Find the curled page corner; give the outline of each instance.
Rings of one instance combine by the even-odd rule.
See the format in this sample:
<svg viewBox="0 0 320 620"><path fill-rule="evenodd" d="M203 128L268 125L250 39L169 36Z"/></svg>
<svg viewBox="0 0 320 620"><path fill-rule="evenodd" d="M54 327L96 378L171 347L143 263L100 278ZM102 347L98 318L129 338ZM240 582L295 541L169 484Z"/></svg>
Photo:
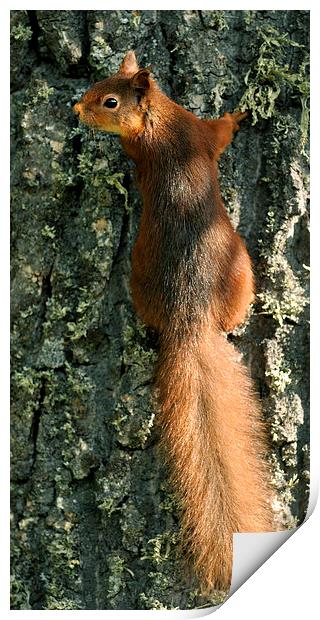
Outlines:
<svg viewBox="0 0 320 620"><path fill-rule="evenodd" d="M233 535L233 563L232 580L229 594L229 598L255 571L274 554L276 550L290 538L299 528L296 527L289 530L274 532L250 533L238 533Z"/></svg>
<svg viewBox="0 0 320 620"><path fill-rule="evenodd" d="M296 527L289 530L274 532L250 533L237 533L233 535L233 563L232 580L230 590L226 600L232 596L258 569L263 564L300 528ZM209 607L186 610L162 611L154 611L153 614L161 613L161 618L177 617L186 618L200 618L211 614L224 605L225 601L217 605L214 605Z"/></svg>

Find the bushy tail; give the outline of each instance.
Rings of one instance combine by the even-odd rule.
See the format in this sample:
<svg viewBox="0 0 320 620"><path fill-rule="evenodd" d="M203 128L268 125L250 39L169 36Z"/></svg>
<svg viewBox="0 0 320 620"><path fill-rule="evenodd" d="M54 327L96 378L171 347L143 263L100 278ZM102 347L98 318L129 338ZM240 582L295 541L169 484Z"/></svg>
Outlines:
<svg viewBox="0 0 320 620"><path fill-rule="evenodd" d="M159 363L156 380L161 408L159 419L164 453L168 459L173 483L181 502L183 539L188 556L192 556L195 569L205 592L214 588L227 589L230 585L232 570L232 533L238 532L272 531L272 520L269 502L268 477L263 455L266 451L265 433L260 417L260 409L253 392L252 382L239 359L239 354L224 336L207 327L203 332L181 340L175 336L171 327L161 335Z"/></svg>

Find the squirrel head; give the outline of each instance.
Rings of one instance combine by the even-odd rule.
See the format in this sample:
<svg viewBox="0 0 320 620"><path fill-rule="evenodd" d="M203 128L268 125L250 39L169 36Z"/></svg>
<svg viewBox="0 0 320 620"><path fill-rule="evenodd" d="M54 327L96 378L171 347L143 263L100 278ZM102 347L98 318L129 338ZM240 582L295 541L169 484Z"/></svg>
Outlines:
<svg viewBox="0 0 320 620"><path fill-rule="evenodd" d="M132 138L138 135L143 131L145 124L145 114L148 108L149 96L154 84L150 76L150 68L139 68L134 51L129 51L121 64L118 72L110 77L95 84L84 94L78 103L73 106L73 110L79 117L81 121L92 127L102 130L119 134L124 138Z"/></svg>

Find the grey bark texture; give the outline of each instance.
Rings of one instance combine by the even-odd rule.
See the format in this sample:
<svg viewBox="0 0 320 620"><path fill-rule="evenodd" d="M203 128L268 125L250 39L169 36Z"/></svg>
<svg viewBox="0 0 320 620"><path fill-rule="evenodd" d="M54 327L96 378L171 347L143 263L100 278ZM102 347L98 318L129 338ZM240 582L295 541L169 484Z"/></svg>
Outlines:
<svg viewBox="0 0 320 620"><path fill-rule="evenodd" d="M185 567L179 551L179 511L158 452L153 422L156 411L151 388L156 349L155 339L135 317L129 296L130 254L139 224L141 201L134 180L133 167L121 149L118 138L79 127L70 107L92 83L116 71L126 51L134 48L141 66L150 65L163 90L181 105L203 117L216 117L240 107L252 112L219 163L222 194L233 223L246 242L254 262L258 295L247 324L230 336L242 352L260 392L271 440L270 465L278 498L276 508L280 524L290 528L303 520L308 502L308 52L309 13L305 11L11 11L12 125L12 609L146 609L189 608L223 600L224 592L205 600L199 596L198 584Z"/></svg>

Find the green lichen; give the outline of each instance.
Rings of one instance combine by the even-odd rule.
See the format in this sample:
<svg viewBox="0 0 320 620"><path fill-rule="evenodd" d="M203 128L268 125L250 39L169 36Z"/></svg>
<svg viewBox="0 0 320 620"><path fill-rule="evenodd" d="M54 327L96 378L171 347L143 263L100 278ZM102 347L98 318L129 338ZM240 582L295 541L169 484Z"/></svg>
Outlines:
<svg viewBox="0 0 320 620"><path fill-rule="evenodd" d="M107 471L100 470L100 474L97 478L97 485L96 496L98 508L100 509L103 519L107 522L110 516L116 511L123 510L122 500L129 491L131 483L131 475L130 470L131 456L121 451L116 451L113 455L110 461L109 466Z"/></svg>
<svg viewBox="0 0 320 620"><path fill-rule="evenodd" d="M139 29L141 21L141 12L139 11L133 11L132 14L132 23L135 29Z"/></svg>
<svg viewBox="0 0 320 620"><path fill-rule="evenodd" d="M176 493L173 493L171 486L167 481L160 484L160 489L163 493L163 498L159 504L159 508L164 511L170 514L177 515L179 508L179 504Z"/></svg>
<svg viewBox="0 0 320 620"><path fill-rule="evenodd" d="M160 602L158 599L143 592L139 594L139 599L142 609L155 610L168 610L166 609L175 610L173 609L178 610L179 608L178 607L172 608L174 607L169 607Z"/></svg>
<svg viewBox="0 0 320 620"><path fill-rule="evenodd" d="M132 573L126 565L124 558L119 555L115 553L108 556L107 563L109 570L108 584L107 588L108 592L108 596L112 599L118 595L125 587L125 575Z"/></svg>
<svg viewBox="0 0 320 620"><path fill-rule="evenodd" d="M108 176L106 179L107 184L116 187L120 194L124 196L124 205L125 209L129 214L132 210L132 208L128 203L128 193L126 189L123 185L124 174L122 173L116 173L111 176Z"/></svg>
<svg viewBox="0 0 320 620"><path fill-rule="evenodd" d="M83 607L77 604L74 600L66 598L61 599L61 597L58 601L56 598L52 596L48 596L47 601L46 609L49 610L83 610Z"/></svg>
<svg viewBox="0 0 320 620"><path fill-rule="evenodd" d="M198 13L200 13L201 20L204 24L206 28L210 28L216 31L228 30L229 26L224 11L216 10L210 11L202 10Z"/></svg>
<svg viewBox="0 0 320 620"><path fill-rule="evenodd" d="M271 269L268 272L269 277L277 281L277 287L273 286L266 290L255 295L261 301L261 309L260 314L270 315L280 325L282 325L287 318L295 323L298 323L303 312L305 306L308 305L308 300L304 291L297 279L287 272L274 271L273 275Z"/></svg>
<svg viewBox="0 0 320 620"><path fill-rule="evenodd" d="M91 178L94 163L92 159L90 154L86 152L87 153L82 153L78 154L77 158L78 160L78 176L83 179Z"/></svg>
<svg viewBox="0 0 320 620"><path fill-rule="evenodd" d="M39 375L38 371L30 367L25 366L20 370L15 370L12 376L13 384L19 392L23 391L28 399L32 400L38 392L40 383L39 379Z"/></svg>
<svg viewBox="0 0 320 620"><path fill-rule="evenodd" d="M279 204L287 200L288 204L285 218L282 208L268 208L264 224L264 238L259 240L261 262L262 268L261 272L265 279L262 290L256 295L261 304L261 314L271 315L279 325L283 325L284 321L288 319L295 323L299 323L304 315L304 309L309 304L308 291L308 270L302 264L300 268L293 268L290 258L292 241L295 234L295 226L298 220L297 211L305 208L307 196L303 187L299 187L299 193L295 200L280 193L278 188L271 187L272 204Z"/></svg>
<svg viewBox="0 0 320 620"><path fill-rule="evenodd" d="M277 393L280 394L284 392L288 385L290 385L292 380L291 375L291 369L287 367L285 361L284 356L282 351L280 349L277 356L268 356L268 362L266 366L265 376L268 378L270 387L272 389Z"/></svg>
<svg viewBox="0 0 320 620"><path fill-rule="evenodd" d="M10 593L11 591L10 607L12 610L17 609L24 610L28 609L32 609L30 602L30 597L31 593L25 583L15 575L12 575L10 582Z"/></svg>
<svg viewBox="0 0 320 620"><path fill-rule="evenodd" d="M19 567L32 574L32 580L38 579L42 594L41 606L45 609L81 609L77 594L80 585L79 574L80 563L75 514L68 510L68 506L72 504L68 497L69 489L65 479L61 485L58 481L55 486L57 497L55 502L53 492L48 493L49 488L48 473L44 469L45 483L37 478L37 467L35 467L31 490L26 498L24 516L19 522L12 545L12 554L13 560L12 569L14 577L12 587L12 608L25 609L33 608L27 588L21 585L19 578ZM50 558L50 562L43 568L39 575L39 565L44 554ZM30 563L30 553L35 544L37 549L37 555L34 561ZM44 527L43 513L46 515L46 527ZM39 506L43 508L39 517ZM42 449L38 445L39 455Z"/></svg>
<svg viewBox="0 0 320 620"><path fill-rule="evenodd" d="M142 369L150 368L150 366L156 361L156 353L153 351L145 344L147 336L146 328L142 322L137 317L133 324L129 321L125 323L123 335L124 344L125 344L123 355L123 360L126 366L136 365Z"/></svg>
<svg viewBox="0 0 320 620"><path fill-rule="evenodd" d="M247 73L244 80L246 89L240 101L239 106L241 110L248 110L252 111L253 125L261 118L266 119L274 115L276 107L276 102L283 88L286 87L290 89L292 96L300 99L302 112L300 120L302 145L306 143L309 121L309 82L307 74L309 60L307 52L297 72L292 72L288 63L284 59L289 47L295 47L305 50L305 46L289 38L288 33L282 33L272 26L256 28L258 44L258 57L254 64Z"/></svg>
<svg viewBox="0 0 320 620"><path fill-rule="evenodd" d="M126 369L119 385L112 423L117 432L117 438L120 443L125 446L144 448L152 431L156 408L156 404L153 397L150 393L150 385L152 381L152 371L156 357L155 351L150 349L147 343L146 327L137 319L133 321L131 315L124 310L123 345L122 361Z"/></svg>
<svg viewBox="0 0 320 620"><path fill-rule="evenodd" d="M10 33L13 39L17 41L22 42L31 40L32 36L32 30L30 26L27 26L21 23L12 26Z"/></svg>
<svg viewBox="0 0 320 620"><path fill-rule="evenodd" d="M47 224L46 224L42 230L42 234L44 238L48 238L49 239L54 240L56 236L56 232L54 227Z"/></svg>
<svg viewBox="0 0 320 620"><path fill-rule="evenodd" d="M122 394L115 408L114 418L111 423L117 432L117 437L121 445L127 446L144 448L152 430L155 415L150 405L146 410L145 402L149 403L149 392L145 389L141 389L138 394L136 390L134 396L129 394Z"/></svg>
<svg viewBox="0 0 320 620"><path fill-rule="evenodd" d="M86 150L87 151L78 155L78 176L86 181L90 187L92 186L96 188L106 185L116 188L119 193L124 197L124 207L127 212L131 212L132 208L129 206L128 199L128 190L123 186L124 173L118 172L110 175L110 170L108 162L105 160L94 161L94 154Z"/></svg>
<svg viewBox="0 0 320 620"><path fill-rule="evenodd" d="M89 60L91 66L98 74L106 71L106 65L109 58L113 56L113 51L103 35L103 25L101 25L101 35L98 31L92 38L90 49L90 56ZM96 22L96 27L99 27L99 22Z"/></svg>
<svg viewBox="0 0 320 620"><path fill-rule="evenodd" d="M45 339L42 346L38 356L37 363L38 367L57 368L63 366L65 359L64 346L64 342L62 339L48 338L50 339Z"/></svg>
<svg viewBox="0 0 320 620"><path fill-rule="evenodd" d="M64 523L62 527L63 531L63 536L58 536L49 542L47 549L51 556L52 557L59 558L59 564L64 566L64 570L69 569L73 572L76 567L79 567L80 561L78 555L78 549L74 549L74 540L73 535L68 534L64 525Z"/></svg>
<svg viewBox="0 0 320 620"><path fill-rule="evenodd" d="M67 362L63 358L59 359L60 373L55 370L40 373L45 386L45 392L41 409L42 417L39 423L44 424L43 430L46 440L52 442L52 446L57 446L59 450L59 457L65 468L72 472L75 479L83 479L88 473L91 466L95 464L90 439L90 435L87 430L87 419L95 414L94 387L84 370L80 368L74 368ZM53 411L59 413L59 424L56 423L55 418L47 418L42 414ZM47 364L52 363L51 356ZM56 475L56 469L51 475ZM49 461L49 468L52 462Z"/></svg>
<svg viewBox="0 0 320 620"><path fill-rule="evenodd" d="M79 287L78 292L78 300L76 308L76 312L77 316L76 320L67 322L68 336L72 342L76 342L86 336L89 329L99 324L100 313L99 312L99 306L95 303L93 303L93 292L87 287ZM87 259L91 256L90 252L84 252L84 258Z"/></svg>
<svg viewBox="0 0 320 620"><path fill-rule="evenodd" d="M146 519L138 510L132 500L128 500L123 507L122 515L120 519L122 536L122 542L125 549L137 554L140 546L143 540L143 535L146 523Z"/></svg>
<svg viewBox="0 0 320 620"><path fill-rule="evenodd" d="M245 10L244 12L243 10L244 17L244 21L247 26L252 26L253 23L254 25L256 18L256 10Z"/></svg>
<svg viewBox="0 0 320 620"><path fill-rule="evenodd" d="M47 300L46 309L46 319L43 325L44 329L44 333L48 332L48 336L52 328L55 323L60 321L65 318L70 310L70 306L65 305L65 300L63 300L63 303L55 297L51 297L51 298Z"/></svg>
<svg viewBox="0 0 320 620"><path fill-rule="evenodd" d="M269 403L271 414L272 414L270 428L273 441L279 445L296 442L298 438L299 427L304 423L304 413L299 395L290 387L280 394L272 393L269 398Z"/></svg>
<svg viewBox="0 0 320 620"><path fill-rule="evenodd" d="M31 545L37 540L37 553L40 563L44 553L50 558L50 562L43 566L39 577L37 565L33 570L41 581L41 588L44 593L42 603L44 609L82 609L76 593L81 590L79 578L80 566L80 556L77 526L77 519L74 509L75 504L70 493L71 470L73 479L86 476L89 468L83 464L83 451L88 452L80 422L82 416L87 413L87 406L92 409L90 398L92 387L82 369L73 369L65 362L63 372L52 370L38 373L44 387L42 394L42 402L39 411L39 431L37 439L37 460L34 466L31 489L25 506L24 515L19 524L19 532L25 535L24 539ZM25 384L29 392L34 390L32 382L20 379L20 385ZM39 479L39 463L43 465ZM42 511L39 517L39 505ZM45 514L45 528L43 516Z"/></svg>
<svg viewBox="0 0 320 620"><path fill-rule="evenodd" d="M168 562L169 558L172 558L172 555L176 547L178 540L178 534L174 532L170 531L166 531L147 541L144 547L142 557L141 555L141 560L150 560L156 566L158 566Z"/></svg>
<svg viewBox="0 0 320 620"><path fill-rule="evenodd" d="M295 487L298 484L299 480L298 476L295 470L296 469L297 453L297 443L296 442L283 446L281 454L282 459L284 463L287 468L291 468L295 472L292 476L288 482L288 487L291 488Z"/></svg>
<svg viewBox="0 0 320 620"><path fill-rule="evenodd" d="M30 93L30 99L28 102L28 107L31 108L43 102L48 102L51 96L55 91L55 87L50 87L47 80L43 79L35 79L33 86L32 93Z"/></svg>

